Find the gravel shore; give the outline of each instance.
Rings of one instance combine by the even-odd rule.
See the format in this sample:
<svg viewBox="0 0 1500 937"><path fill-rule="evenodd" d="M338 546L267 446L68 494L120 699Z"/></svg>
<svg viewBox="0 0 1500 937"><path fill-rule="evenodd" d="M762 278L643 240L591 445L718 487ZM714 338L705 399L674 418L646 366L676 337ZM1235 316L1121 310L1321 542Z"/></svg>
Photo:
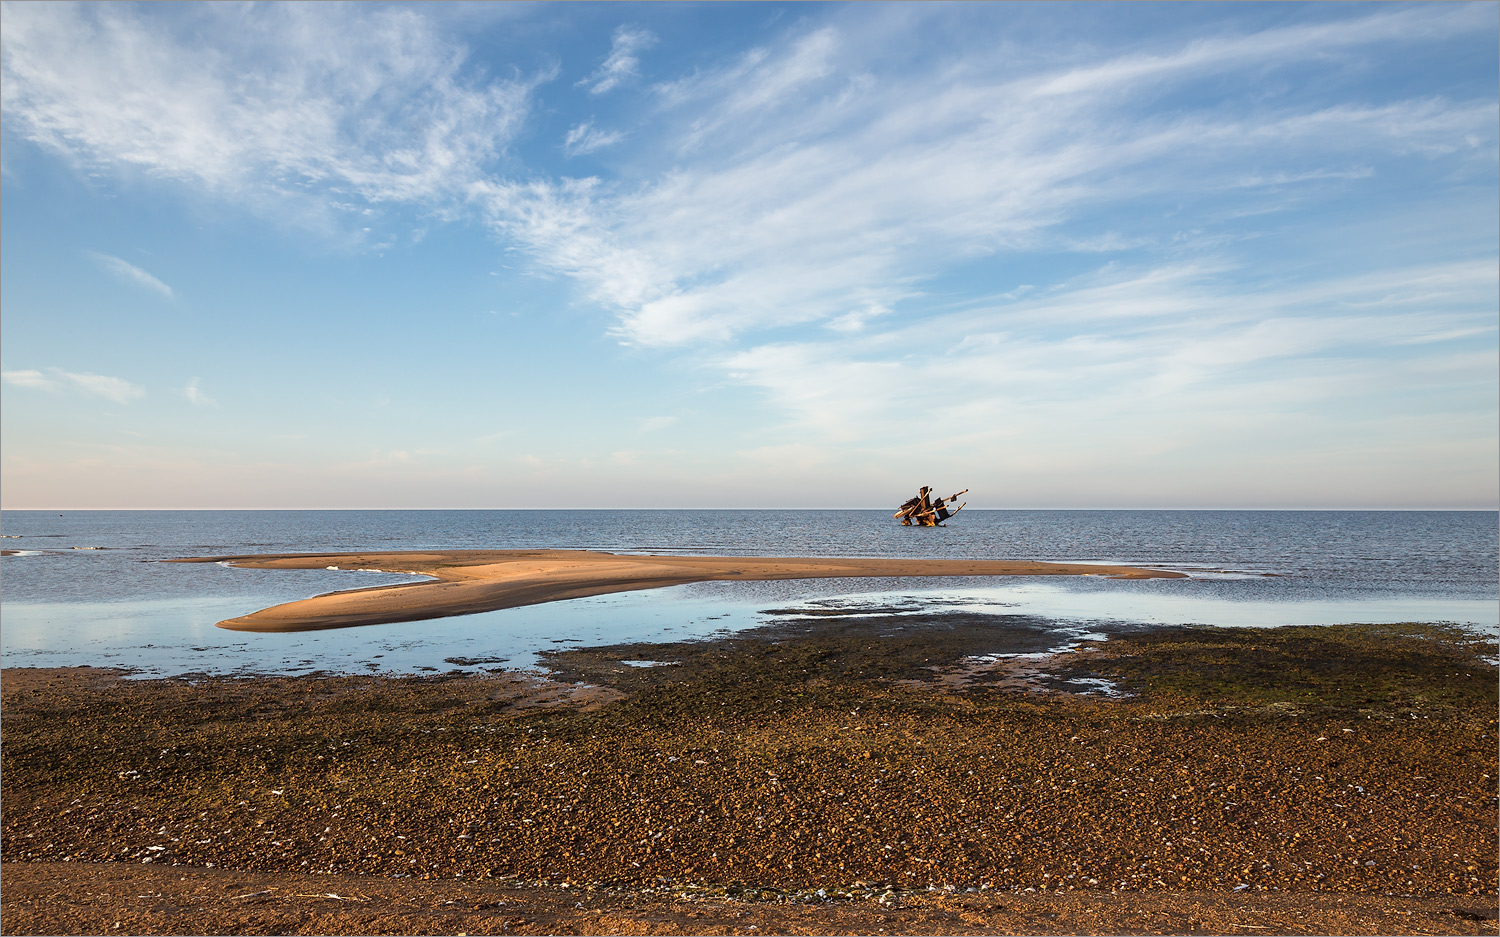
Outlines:
<svg viewBox="0 0 1500 937"><path fill-rule="evenodd" d="M396 678L336 676L127 680L108 670L7 670L3 677L3 846L6 932L66 931L65 919L21 914L14 882L65 878L106 863L289 876L369 876L415 888L497 887L533 894L631 894L646 902L708 901L745 909L796 908L757 927L817 933L818 913L836 934L838 916L967 895L976 931L1052 932L997 916L1006 896L1092 896L1120 910L1062 930L1135 931L1121 915L1172 894L1251 899L1307 894L1309 909L1341 896L1359 896L1364 915L1298 932L1401 932L1392 913L1441 914L1453 933L1494 932L1493 923L1448 912L1494 907L1496 890L1496 674L1492 646L1437 627L1178 629L1126 635L1025 668L981 657L994 625L946 619L896 633L880 617L786 624L713 642L575 649L552 654L553 680L514 674ZM1112 682L1119 699L1066 692L1088 680ZM674 911L673 933L723 930ZM890 932L967 932L911 920ZM501 931L493 914L468 931ZM558 929L648 930L574 923Z"/></svg>
<svg viewBox="0 0 1500 937"><path fill-rule="evenodd" d="M0 866L5 882L4 931L13 934L733 934L737 935L802 934L1301 934L1478 935L1495 933L1494 910L1477 901L1324 893L1103 892L969 893L938 890L907 895L898 900L798 899L763 901L699 896L687 890L536 887L490 882L251 872L153 865L22 863Z"/></svg>

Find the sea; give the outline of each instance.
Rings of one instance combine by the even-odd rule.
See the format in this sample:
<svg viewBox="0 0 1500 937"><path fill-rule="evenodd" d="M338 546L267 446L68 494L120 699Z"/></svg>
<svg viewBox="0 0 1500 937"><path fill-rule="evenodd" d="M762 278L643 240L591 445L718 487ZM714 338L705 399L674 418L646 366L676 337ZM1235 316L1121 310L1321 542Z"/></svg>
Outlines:
<svg viewBox="0 0 1500 937"><path fill-rule="evenodd" d="M119 667L138 677L331 673L422 674L455 671L536 670L546 650L583 646L710 639L799 617L811 622L824 614L899 614L914 622L960 610L994 627L996 655L1007 654L1007 635L1041 621L1059 649L1121 630L1197 624L1247 628L1349 623L1445 622L1490 635L1500 632L1500 516L1497 512L964 510L941 528L903 528L885 511L730 510L424 511L0 511L0 663L5 667ZM215 622L312 595L423 578L409 575L347 570L250 571L221 564L171 564L172 558L264 553L440 549L587 549L620 553L1012 559L1141 565L1184 572L1184 579L1118 580L1100 577L881 578L694 584L416 622L286 634L255 634L217 629Z"/></svg>

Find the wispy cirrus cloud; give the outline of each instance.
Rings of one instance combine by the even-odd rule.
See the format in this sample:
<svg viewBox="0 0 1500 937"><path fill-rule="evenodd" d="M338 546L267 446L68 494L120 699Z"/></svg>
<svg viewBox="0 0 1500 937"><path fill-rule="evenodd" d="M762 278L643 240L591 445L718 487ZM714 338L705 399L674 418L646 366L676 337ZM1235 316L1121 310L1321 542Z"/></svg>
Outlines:
<svg viewBox="0 0 1500 937"><path fill-rule="evenodd" d="M1176 79L1195 74L1218 74L1231 70L1330 59L1351 48L1440 39L1487 25L1484 13L1472 5L1456 4L1440 9L1404 8L1346 20L1285 26L1245 34L1218 36L1192 41L1173 51L1130 53L1030 81L1033 94L1047 96L1117 91L1126 93L1143 83Z"/></svg>
<svg viewBox="0 0 1500 937"><path fill-rule="evenodd" d="M703 365L774 405L760 452L794 451L806 438L887 449L915 434L937 449L973 446L975 460L1084 458L1099 439L1159 450L1193 434L1228 440L1233 423L1273 436L1281 419L1314 441L1338 429L1316 404L1378 398L1386 408L1406 406L1381 384L1493 404L1491 353L1462 342L1493 334L1493 210L1458 211L1481 236L1441 258L1380 248L1377 238L1287 262L1311 241L1356 242L1368 231L1369 207L1401 191L1493 193L1497 137L1492 81L1421 86L1392 71L1384 81L1347 80L1496 25L1493 4L1299 9L1288 17L1214 17L1210 35L1154 31L1130 39L1044 43L1018 51L998 29L932 54L908 54L933 12L914 6L812 14L752 49L687 60L688 74L650 86L644 118L631 126L630 165L586 179L567 176L566 163L521 165L512 150L543 76L494 80L469 65L465 48L445 44L416 6L350 17L344 7L278 8L251 18L235 7L195 7L192 15L246 28L219 48L200 50L184 25L160 29L135 7L7 8L4 117L22 135L90 167L137 167L251 204L265 193L362 211L396 202L482 223L535 271L571 279L621 342ZM602 96L637 78L650 33L622 26L605 62L577 85ZM587 113L568 113L561 155L575 157L620 143L623 131L600 129ZM78 75L52 65L70 58L87 62ZM1305 210L1320 203L1341 208L1338 218ZM1087 442L1058 441L1063 426ZM109 83L148 89L132 97Z"/></svg>
<svg viewBox="0 0 1500 937"><path fill-rule="evenodd" d="M44 371L31 369L0 372L0 380L17 387L54 393L71 392L103 398L119 404L126 404L145 395L143 389L122 378L86 372L71 372L56 368L49 368Z"/></svg>
<svg viewBox="0 0 1500 937"><path fill-rule="evenodd" d="M46 390L54 390L58 387L57 383L36 370L14 370L0 372L0 378L6 383L22 388Z"/></svg>
<svg viewBox="0 0 1500 937"><path fill-rule="evenodd" d="M662 102L672 108L693 108L690 128L675 142L678 152L692 152L724 127L734 127L741 134L768 119L781 107L813 92L806 100L809 112L821 110L826 102L826 89L817 86L836 73L841 49L840 33L833 27L821 27L793 37L779 46L753 48L723 67L701 71L672 82L663 83L655 89ZM868 77L862 73L844 77L857 85ZM795 130L806 129L799 120Z"/></svg>
<svg viewBox="0 0 1500 937"><path fill-rule="evenodd" d="M170 300L174 295L172 288L156 277L143 269L120 258L111 255L90 251L90 255L102 268L121 279L162 295Z"/></svg>
<svg viewBox="0 0 1500 937"><path fill-rule="evenodd" d="M608 131L595 127L592 121L585 121L569 130L564 141L564 152L569 156L585 155L616 144L625 139L626 133L618 131Z"/></svg>
<svg viewBox="0 0 1500 937"><path fill-rule="evenodd" d="M1486 398L1497 362L1493 348L1476 356L1468 338L1496 336L1492 310L1500 299L1491 262L1474 261L1414 266L1324 280L1290 289L1254 290L1224 284L1222 266L1187 264L1133 271L1106 268L1066 289L951 313L836 342L809 340L763 344L725 356L720 363L735 380L762 389L789 419L792 432L847 442L870 439L896 425L912 444L939 445L963 439L985 453L1001 442L1025 440L1039 452L1060 426L1113 438L1127 426L1159 437L1174 431L1167 419L1212 420L1251 438L1266 428L1244 425L1240 416L1316 412L1354 400L1419 400L1433 393L1450 393L1475 413L1491 405ZM1398 364L1392 350L1415 344L1433 345L1429 353Z"/></svg>
<svg viewBox="0 0 1500 937"><path fill-rule="evenodd" d="M398 200L454 214L471 203L545 268L575 278L616 317L615 332L631 344L673 346L819 321L846 333L866 324L869 309L890 309L921 293L923 282L973 258L1041 248L1116 250L1151 244L1154 233L1066 229L1124 200L1182 193L1196 199L1302 184L1355 184L1378 175L1367 155L1412 153L1428 157L1495 148L1491 101L1457 102L1429 97L1367 105L1290 100L1143 113L1129 101L1211 76L1263 72L1332 53L1348 55L1470 31L1488 15L1477 7L1410 8L1203 40L1016 75L987 55L953 59L934 71L882 72L886 52L910 38L906 23L852 40L836 25L818 24L656 88L667 133L659 143L668 171L616 183L535 176L521 183L494 172L493 159L519 130L538 79L483 80L415 9L392 8L350 19L337 8L273 7L248 17L231 8L204 8L166 28L129 7L22 6L8 12L3 71L7 121L33 140L86 163L137 166L254 200L269 191L297 198L322 190L327 213ZM584 82L601 94L638 71L638 52L656 40L645 29L621 26L605 63ZM575 157L619 142L623 134L583 121L569 130L562 150ZM182 39L203 17L230 41L202 50Z"/></svg>
<svg viewBox="0 0 1500 937"><path fill-rule="evenodd" d="M630 25L622 25L614 32L611 50L606 59L590 74L576 83L580 87L586 87L591 94L597 95L607 93L626 81L639 75L639 52L655 44L657 37L648 30Z"/></svg>
<svg viewBox="0 0 1500 937"><path fill-rule="evenodd" d="M183 7L165 16L129 6L7 3L0 71L6 122L21 135L86 167L139 169L251 205L296 203L314 215L335 215L352 200L354 209L395 201L440 206L504 150L522 122L539 76L494 80L464 71L464 60L416 10L390 7L353 14L335 6Z"/></svg>
<svg viewBox="0 0 1500 937"><path fill-rule="evenodd" d="M1374 173L1323 168L1380 153L1441 155L1471 147L1466 138L1482 134L1493 153L1493 109L1488 103L1416 101L1361 108L1334 106L1310 111L1122 120L1097 101L1098 109L1042 107L1004 86L896 90L867 129L809 142L785 139L770 147L757 135L753 151L678 170L653 184L622 193L597 183L533 183L526 187L502 186L488 191L499 225L530 250L537 264L577 278L597 301L615 308L620 338L641 345L671 346L713 340L822 320L853 324L850 314L874 307L892 308L922 292L922 282L973 258L1042 249L1117 250L1179 235L1177 231L1077 235L1069 231L1087 215L1155 196L1263 206L1264 187L1361 182ZM1253 186L1245 169L1269 149L1284 153L1288 168ZM934 128L932 114L946 112L955 116ZM1184 194L1184 178L1197 184Z"/></svg>

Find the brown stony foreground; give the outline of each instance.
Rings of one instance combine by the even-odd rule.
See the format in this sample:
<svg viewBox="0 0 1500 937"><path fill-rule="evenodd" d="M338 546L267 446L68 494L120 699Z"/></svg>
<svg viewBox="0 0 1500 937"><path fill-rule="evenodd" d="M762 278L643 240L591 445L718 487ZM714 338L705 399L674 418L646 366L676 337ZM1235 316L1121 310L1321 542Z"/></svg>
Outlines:
<svg viewBox="0 0 1500 937"><path fill-rule="evenodd" d="M1484 644L1435 628L1182 629L1115 636L1107 645L1051 661L1042 675L975 660L996 638L992 626L956 616L863 618L770 628L717 642L570 650L551 659L560 682L540 686L515 674L421 678L325 677L126 681L109 672L7 671L3 676L2 923L6 933L87 932L121 920L121 932L748 932L1067 932L1492 933L1496 886L1496 673ZM1136 694L1120 701L1038 690L1084 676L1109 677ZM264 896L235 898L224 891L251 873Z"/></svg>
<svg viewBox="0 0 1500 937"><path fill-rule="evenodd" d="M766 902L686 897L667 889L655 892L578 888L528 888L494 883L240 872L150 865L21 863L4 866L6 933L309 934L998 934L1494 934L1493 912L1482 905L1441 899L1306 893L1223 894L1204 892L921 893L898 901Z"/></svg>

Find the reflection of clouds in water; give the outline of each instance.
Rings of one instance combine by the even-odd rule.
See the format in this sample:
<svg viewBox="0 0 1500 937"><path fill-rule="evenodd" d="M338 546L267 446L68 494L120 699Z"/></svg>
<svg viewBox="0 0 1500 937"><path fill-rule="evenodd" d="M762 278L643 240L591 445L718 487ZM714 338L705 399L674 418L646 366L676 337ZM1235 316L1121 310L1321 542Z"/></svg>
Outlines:
<svg viewBox="0 0 1500 937"><path fill-rule="evenodd" d="M818 621L887 617L920 628L924 617L959 614L982 616L995 621L998 653L1005 654L1003 634L1044 636L1047 650L1028 653L1052 653L1115 633L1163 624L1196 623L1253 626L1423 620L1471 621L1494 628L1495 604L1463 600L1391 599L1244 602L1200 595L1130 590L1079 591L1067 583L1010 580L999 586L977 586L974 581L948 580L946 588L913 589L911 579L880 582L895 591L872 591L870 579L765 583L708 583L594 597L429 621L285 634L252 634L214 629L213 622L244 612L242 600L215 598L109 603L5 604L5 665L64 666L93 663L138 668L146 675L204 672L242 674L324 671L401 673L536 667L537 651L563 646L710 638L774 623L816 628Z"/></svg>
<svg viewBox="0 0 1500 937"><path fill-rule="evenodd" d="M1215 589L1135 589L1141 583L1179 584L1184 580L1115 580L1113 589L1081 589L1074 580L1039 581L1031 578L990 586L956 584L941 590L857 594L809 600L797 606L774 609L776 616L808 619L830 615L923 615L939 609L991 616L1022 615L1061 619L1158 625L1195 624L1257 627L1354 623L1397 623L1413 621L1443 621L1494 629L1500 622L1500 604L1487 600L1396 596L1349 596L1336 593L1325 598L1303 595L1290 597L1280 590L1267 590L1257 601L1238 591L1232 598ZM987 577L986 582L1005 582Z"/></svg>
<svg viewBox="0 0 1500 937"><path fill-rule="evenodd" d="M143 676L199 672L230 674L306 672L310 670L387 672L398 673L494 669L502 657L513 668L534 667L536 651L566 643L596 644L635 640L703 637L760 623L751 608L725 610L721 603L684 602L659 592L606 596L427 621L281 634L259 634L218 630L212 623L246 612L241 599L213 599L102 603L8 603L4 606L6 666L68 666L99 663L140 669Z"/></svg>
<svg viewBox="0 0 1500 937"><path fill-rule="evenodd" d="M1123 691L1113 682L1102 678L1076 677L1071 677L1064 680L1060 679L1052 681L1060 687L1067 689L1071 692L1094 695L1100 695L1111 698L1123 698L1130 695Z"/></svg>

